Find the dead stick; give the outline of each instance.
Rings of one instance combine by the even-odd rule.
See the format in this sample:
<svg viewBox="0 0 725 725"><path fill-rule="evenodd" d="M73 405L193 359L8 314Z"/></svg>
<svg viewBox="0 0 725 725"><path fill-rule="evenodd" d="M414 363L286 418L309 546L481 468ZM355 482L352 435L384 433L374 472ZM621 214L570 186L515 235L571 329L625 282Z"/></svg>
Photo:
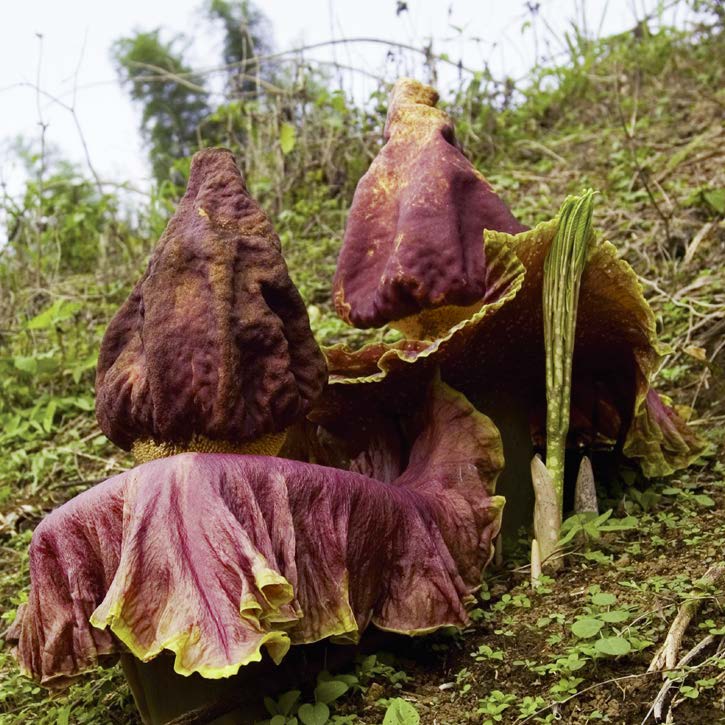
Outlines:
<svg viewBox="0 0 725 725"><path fill-rule="evenodd" d="M654 657L648 669L649 672L665 669L671 669L675 667L682 642L686 629L702 603L703 597L687 599L680 607L663 644ZM716 585L725 575L725 564L719 564L711 567L698 582L704 585Z"/></svg>
<svg viewBox="0 0 725 725"><path fill-rule="evenodd" d="M653 714L657 722L661 721L662 717L662 710L664 706L667 695L677 680L675 679L666 679L655 699L650 709L642 722L642 725L646 722L650 714ZM711 644L715 639L713 635L707 635L696 645L691 650L685 654L677 664L678 669L687 665L703 650Z"/></svg>

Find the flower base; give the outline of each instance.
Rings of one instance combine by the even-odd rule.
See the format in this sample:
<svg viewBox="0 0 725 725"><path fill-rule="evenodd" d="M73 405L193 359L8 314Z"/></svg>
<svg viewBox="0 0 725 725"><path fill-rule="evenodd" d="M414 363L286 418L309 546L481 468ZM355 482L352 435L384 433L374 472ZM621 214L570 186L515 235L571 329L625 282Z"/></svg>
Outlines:
<svg viewBox="0 0 725 725"><path fill-rule="evenodd" d="M121 654L120 661L135 702L144 725L246 725L270 717L263 706L263 697L273 697L290 689L312 688L320 671L327 670L335 672L350 666L357 655L386 648L395 648L395 641L408 638L372 629L367 632L361 645L339 645L323 642L292 648L280 665L276 665L268 655L261 662L249 664L232 677L220 679L206 679L197 674L183 676L173 671L174 656L163 654L146 663L129 654Z"/></svg>

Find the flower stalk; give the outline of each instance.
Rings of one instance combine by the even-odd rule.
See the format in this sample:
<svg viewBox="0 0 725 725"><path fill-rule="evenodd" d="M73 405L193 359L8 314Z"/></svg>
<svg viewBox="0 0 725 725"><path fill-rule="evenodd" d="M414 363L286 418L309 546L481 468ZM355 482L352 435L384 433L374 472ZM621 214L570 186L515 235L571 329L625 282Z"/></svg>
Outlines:
<svg viewBox="0 0 725 725"><path fill-rule="evenodd" d="M579 196L569 196L563 204L559 216L559 224L544 264L543 298L544 338L545 343L547 416L546 427L546 468L548 476L542 477L550 491L544 496L537 494L537 509L543 504L549 509L554 501L558 509L556 517L535 515L535 529L547 528L551 530L535 530L544 562L556 548L562 516L566 438L569 430L572 369L579 290L592 236L592 218L595 192L589 188Z"/></svg>

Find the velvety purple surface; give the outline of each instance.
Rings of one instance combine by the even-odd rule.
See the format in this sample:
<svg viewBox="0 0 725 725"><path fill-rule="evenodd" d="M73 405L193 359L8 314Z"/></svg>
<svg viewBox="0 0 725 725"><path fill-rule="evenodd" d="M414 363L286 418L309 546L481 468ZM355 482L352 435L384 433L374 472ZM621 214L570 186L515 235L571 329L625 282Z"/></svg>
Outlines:
<svg viewBox="0 0 725 725"><path fill-rule="evenodd" d="M380 326L434 306L472 304L486 295L483 231L489 229L516 233L525 229L514 217L483 176L475 169L456 143L452 122L447 115L435 107L438 96L433 89L410 79L397 81L391 95L385 130L385 144L357 186L347 223L333 287L335 304L338 314L346 321L358 327Z"/></svg>
<svg viewBox="0 0 725 725"><path fill-rule="evenodd" d="M425 422L403 460L370 451L369 463L358 462L370 475L271 457L189 453L147 463L90 489L49 515L35 531L31 546L31 592L11 631L23 669L46 685L61 685L119 650L118 636L138 658L149 659L165 648L176 652L176 671L213 677L230 675L242 664L258 658L262 644L279 660L289 643L308 643L328 636L355 641L369 623L398 632L421 633L446 625L466 625L465 600L480 582L500 520L502 501L492 493L503 462L500 438L494 426L458 394L439 383L424 411ZM373 477L389 475L390 483Z"/></svg>
<svg viewBox="0 0 725 725"><path fill-rule="evenodd" d="M322 388L326 377L324 360L311 332L305 305L289 277L278 238L268 217L249 193L230 151L210 148L193 156L188 189L155 249L145 273L109 325L101 347L96 378L96 412L102 429L110 439L127 450L138 439L184 443L196 435L234 443L282 430L305 413Z"/></svg>

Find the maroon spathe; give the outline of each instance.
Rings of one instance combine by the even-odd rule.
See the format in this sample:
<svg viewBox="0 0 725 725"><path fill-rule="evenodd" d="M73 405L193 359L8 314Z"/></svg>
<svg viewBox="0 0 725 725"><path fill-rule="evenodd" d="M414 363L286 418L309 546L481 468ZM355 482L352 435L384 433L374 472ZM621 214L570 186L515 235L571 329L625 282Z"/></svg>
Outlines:
<svg viewBox="0 0 725 725"><path fill-rule="evenodd" d="M467 622L465 601L478 586L500 523L502 500L492 494L503 462L500 438L494 425L453 390L437 383L424 410L424 425L406 451L407 465L388 483L361 473L271 457L189 453L144 464L94 487L50 514L35 531L31 547L31 592L10 633L24 671L49 686L62 685L120 650L117 636L138 658L148 660L166 648L176 653L176 671L212 677L229 676L245 663L258 659L263 645L277 661L291 644L312 642L328 636L355 642L370 622L384 629L413 634Z"/></svg>
<svg viewBox="0 0 725 725"><path fill-rule="evenodd" d="M139 438L181 444L197 436L230 442L243 442L283 430L307 411L322 389L326 375L324 360L311 332L305 305L290 279L277 236L267 216L250 195L230 151L210 148L193 156L187 191L152 255L147 270L108 327L100 351L96 383L96 411L101 428L110 439L127 450Z"/></svg>
<svg viewBox="0 0 725 725"><path fill-rule="evenodd" d="M446 114L435 107L439 95L431 88L411 79L401 79L396 84L391 95L384 136L386 143L357 187L348 219L333 286L336 310L345 321L358 327L380 326L435 306L472 304L486 295L483 231L489 229L514 233L524 230L486 180L472 165L456 143L452 122Z"/></svg>

